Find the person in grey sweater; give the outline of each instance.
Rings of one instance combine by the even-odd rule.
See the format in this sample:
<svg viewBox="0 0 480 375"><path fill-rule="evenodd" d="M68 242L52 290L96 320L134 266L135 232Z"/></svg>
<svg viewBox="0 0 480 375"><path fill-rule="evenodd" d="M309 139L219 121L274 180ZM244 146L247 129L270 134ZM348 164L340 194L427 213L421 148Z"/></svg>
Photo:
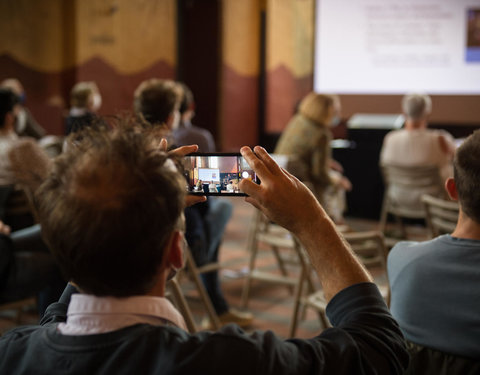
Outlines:
<svg viewBox="0 0 480 375"><path fill-rule="evenodd" d="M412 349L412 367L422 366L416 371L423 374L427 367L432 374L453 373L469 373L465 369L480 371L480 271L480 133L477 129L456 151L454 161L454 177L446 180L445 187L451 199L459 202L459 216L455 230L450 234L445 234L426 242L399 242L391 251L388 258L388 271L391 288L391 309ZM449 365L460 366L459 361L467 367L449 367ZM442 369L436 367L437 363Z"/></svg>

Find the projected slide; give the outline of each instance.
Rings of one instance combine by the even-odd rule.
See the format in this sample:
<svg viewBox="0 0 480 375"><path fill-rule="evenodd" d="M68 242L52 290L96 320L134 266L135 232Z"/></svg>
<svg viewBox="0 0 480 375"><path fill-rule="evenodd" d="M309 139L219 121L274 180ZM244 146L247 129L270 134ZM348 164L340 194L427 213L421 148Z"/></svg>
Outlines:
<svg viewBox="0 0 480 375"><path fill-rule="evenodd" d="M317 0L314 87L316 91L324 91L348 94L402 94L409 91L426 91L432 94L480 94L480 0Z"/></svg>
<svg viewBox="0 0 480 375"><path fill-rule="evenodd" d="M218 169L202 168L198 168L198 179L205 181L220 182L220 170Z"/></svg>

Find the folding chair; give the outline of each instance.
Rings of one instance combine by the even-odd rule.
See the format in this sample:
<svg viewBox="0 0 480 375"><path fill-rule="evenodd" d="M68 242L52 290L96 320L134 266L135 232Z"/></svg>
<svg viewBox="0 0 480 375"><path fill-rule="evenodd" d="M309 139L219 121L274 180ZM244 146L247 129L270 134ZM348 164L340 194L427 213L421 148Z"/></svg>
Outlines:
<svg viewBox="0 0 480 375"><path fill-rule="evenodd" d="M172 297L176 306L184 318L189 332L194 334L197 330L191 310L184 296L176 277L168 282L167 287L167 297Z"/></svg>
<svg viewBox="0 0 480 375"><path fill-rule="evenodd" d="M380 268L380 274L375 271L377 284L382 295L388 306L390 301L390 289L388 283L386 263L387 253L383 236L380 232L373 231L368 232L348 233L344 234L345 239L348 241L354 251L367 269ZM324 295L323 290L319 290L312 293L308 292L304 296L303 287L305 282L306 270L302 270L302 278L296 290L294 308L290 325L290 338L295 336L300 314L300 310L309 307L314 309L318 312L321 323L326 328L330 325L325 314L326 307L328 303ZM384 278L380 284L380 277Z"/></svg>
<svg viewBox="0 0 480 375"><path fill-rule="evenodd" d="M452 233L455 229L458 220L459 208L458 202L438 198L425 194L421 198L426 214L426 218L427 224L430 230L431 236L433 238L446 233Z"/></svg>
<svg viewBox="0 0 480 375"><path fill-rule="evenodd" d="M216 313L211 301L201 279L200 280L200 275L203 273L209 272L220 269L222 266L219 262L214 263L210 263L205 265L201 267L197 267L189 246L185 242L185 252L184 252L186 260L185 266L185 270L189 275L194 284L197 291L204 306L211 323L213 330L218 330L221 326L218 316Z"/></svg>
<svg viewBox="0 0 480 375"><path fill-rule="evenodd" d="M445 196L442 180L437 166L407 167L392 165L381 166L385 184L385 190L382 207L380 222L380 231L385 234L386 225L389 214L393 215L400 227L402 238L408 238L407 233L402 218L419 219L426 219L425 211L421 203L421 195L426 193L434 196L441 197ZM396 242L391 239L386 238L390 245Z"/></svg>
<svg viewBox="0 0 480 375"><path fill-rule="evenodd" d="M304 277L307 281L309 290L314 290L313 282L307 270L310 269L305 253L298 240L289 232L285 229L277 225L270 222L260 211L256 210L254 219L249 233L248 246L250 253L249 267L244 286L242 296L242 308L247 307L253 280L261 281L276 284L284 285L293 293L299 281L299 275L293 275L288 273L287 264L294 264L300 267L300 273L304 272ZM259 252L259 244L266 245L272 252L276 260L279 272L265 271L256 267L256 263ZM287 257L281 254L281 249L289 251L291 256Z"/></svg>

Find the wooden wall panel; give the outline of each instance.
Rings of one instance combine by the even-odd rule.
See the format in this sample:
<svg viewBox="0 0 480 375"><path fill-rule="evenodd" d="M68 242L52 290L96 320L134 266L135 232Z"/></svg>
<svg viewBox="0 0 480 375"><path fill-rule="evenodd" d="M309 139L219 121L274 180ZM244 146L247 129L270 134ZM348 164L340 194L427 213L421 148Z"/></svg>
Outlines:
<svg viewBox="0 0 480 375"><path fill-rule="evenodd" d="M44 0L40 1L24 0L1 0L0 5L0 35L9 35L0 41L0 80L10 77L18 77L25 87L27 95L27 105L37 119L51 134L63 134L63 116L69 107L69 92L75 81L92 80L97 82L103 97L102 114L112 114L118 111L131 109L134 90L141 81L149 77L174 78L176 65L176 0Z"/></svg>
<svg viewBox="0 0 480 375"><path fill-rule="evenodd" d="M222 5L222 57L220 98L220 135L222 150L227 151L238 151L242 145L255 145L258 140L258 82L260 67L260 16L261 2L256 0L223 0Z"/></svg>
<svg viewBox="0 0 480 375"><path fill-rule="evenodd" d="M266 42L266 121L265 132L270 133L278 133L282 131L292 115L296 104L304 96L313 89L313 55L314 21L314 0L293 1L289 0L267 0Z"/></svg>

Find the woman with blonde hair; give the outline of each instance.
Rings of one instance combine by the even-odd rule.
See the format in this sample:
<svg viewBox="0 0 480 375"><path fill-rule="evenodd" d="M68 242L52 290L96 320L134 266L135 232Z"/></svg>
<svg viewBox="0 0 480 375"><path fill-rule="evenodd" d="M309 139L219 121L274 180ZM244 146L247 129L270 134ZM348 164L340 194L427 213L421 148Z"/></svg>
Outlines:
<svg viewBox="0 0 480 375"><path fill-rule="evenodd" d="M345 190L351 190L350 181L341 174L342 170L341 166L331 158L331 151L330 142L332 138L330 127L340 112L340 101L338 96L311 92L299 104L298 111L290 121L281 136L275 149L275 153L289 156L289 162L287 168L293 174L308 185L329 214L336 223L342 223L345 206Z"/></svg>

